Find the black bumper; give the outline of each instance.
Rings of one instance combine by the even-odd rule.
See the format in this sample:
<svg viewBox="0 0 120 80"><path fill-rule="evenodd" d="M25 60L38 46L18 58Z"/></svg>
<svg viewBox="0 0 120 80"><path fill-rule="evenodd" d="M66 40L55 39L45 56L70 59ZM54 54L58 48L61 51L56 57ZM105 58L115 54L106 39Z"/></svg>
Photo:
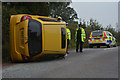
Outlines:
<svg viewBox="0 0 120 80"><path fill-rule="evenodd" d="M102 46L106 46L108 44L104 43L93 43L95 44L90 44L88 45L95 46L99 46L97 45Z"/></svg>

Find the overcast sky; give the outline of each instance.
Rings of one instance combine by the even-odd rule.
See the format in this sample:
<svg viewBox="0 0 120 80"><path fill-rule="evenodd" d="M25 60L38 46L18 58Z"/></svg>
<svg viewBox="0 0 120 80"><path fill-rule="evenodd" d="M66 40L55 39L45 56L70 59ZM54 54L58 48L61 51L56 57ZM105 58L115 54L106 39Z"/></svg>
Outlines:
<svg viewBox="0 0 120 80"><path fill-rule="evenodd" d="M74 9L77 13L79 18L85 19L85 21L89 21L91 17L92 18L95 19L101 24L102 24L103 27L105 27L109 24L113 25L112 26L112 27L116 27L116 23L118 22L118 2L72 2L70 6L74 8Z"/></svg>

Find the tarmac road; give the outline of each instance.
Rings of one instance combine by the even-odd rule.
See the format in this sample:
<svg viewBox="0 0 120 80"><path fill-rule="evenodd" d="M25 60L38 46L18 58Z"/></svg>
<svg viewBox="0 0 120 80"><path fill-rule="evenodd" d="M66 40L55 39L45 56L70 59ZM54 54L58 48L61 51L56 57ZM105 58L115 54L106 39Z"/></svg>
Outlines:
<svg viewBox="0 0 120 80"><path fill-rule="evenodd" d="M23 63L16 64L8 67L3 67L2 77L5 78L118 78L118 47L114 47L110 48L85 48L83 51L83 53L76 53L75 50L71 50L69 55L63 59L55 59L44 61L35 62Z"/></svg>

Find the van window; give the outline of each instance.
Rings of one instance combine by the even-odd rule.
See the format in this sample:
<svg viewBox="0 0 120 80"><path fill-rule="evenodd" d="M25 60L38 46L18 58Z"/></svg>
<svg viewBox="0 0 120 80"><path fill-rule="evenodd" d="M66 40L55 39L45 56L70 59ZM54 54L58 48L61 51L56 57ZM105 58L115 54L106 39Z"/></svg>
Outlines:
<svg viewBox="0 0 120 80"><path fill-rule="evenodd" d="M31 57L41 53L42 51L42 26L40 22L36 20L32 19L29 19L28 28L28 43L29 53Z"/></svg>
<svg viewBox="0 0 120 80"><path fill-rule="evenodd" d="M62 42L61 46L62 44L62 49L65 48L66 44L66 35L65 28L61 28L61 44Z"/></svg>

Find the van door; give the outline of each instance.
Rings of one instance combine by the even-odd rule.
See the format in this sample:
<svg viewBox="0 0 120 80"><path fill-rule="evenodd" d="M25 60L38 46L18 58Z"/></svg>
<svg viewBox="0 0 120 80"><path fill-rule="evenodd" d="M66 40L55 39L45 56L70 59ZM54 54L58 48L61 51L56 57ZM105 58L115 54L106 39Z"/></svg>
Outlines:
<svg viewBox="0 0 120 80"><path fill-rule="evenodd" d="M22 55L29 56L28 51L28 44L27 43L28 39L27 35L28 31L27 28L28 30L28 20L24 20L26 21L23 21L17 24L15 32L16 36L15 35L16 39L15 42L16 40L16 48L17 52L21 53Z"/></svg>

